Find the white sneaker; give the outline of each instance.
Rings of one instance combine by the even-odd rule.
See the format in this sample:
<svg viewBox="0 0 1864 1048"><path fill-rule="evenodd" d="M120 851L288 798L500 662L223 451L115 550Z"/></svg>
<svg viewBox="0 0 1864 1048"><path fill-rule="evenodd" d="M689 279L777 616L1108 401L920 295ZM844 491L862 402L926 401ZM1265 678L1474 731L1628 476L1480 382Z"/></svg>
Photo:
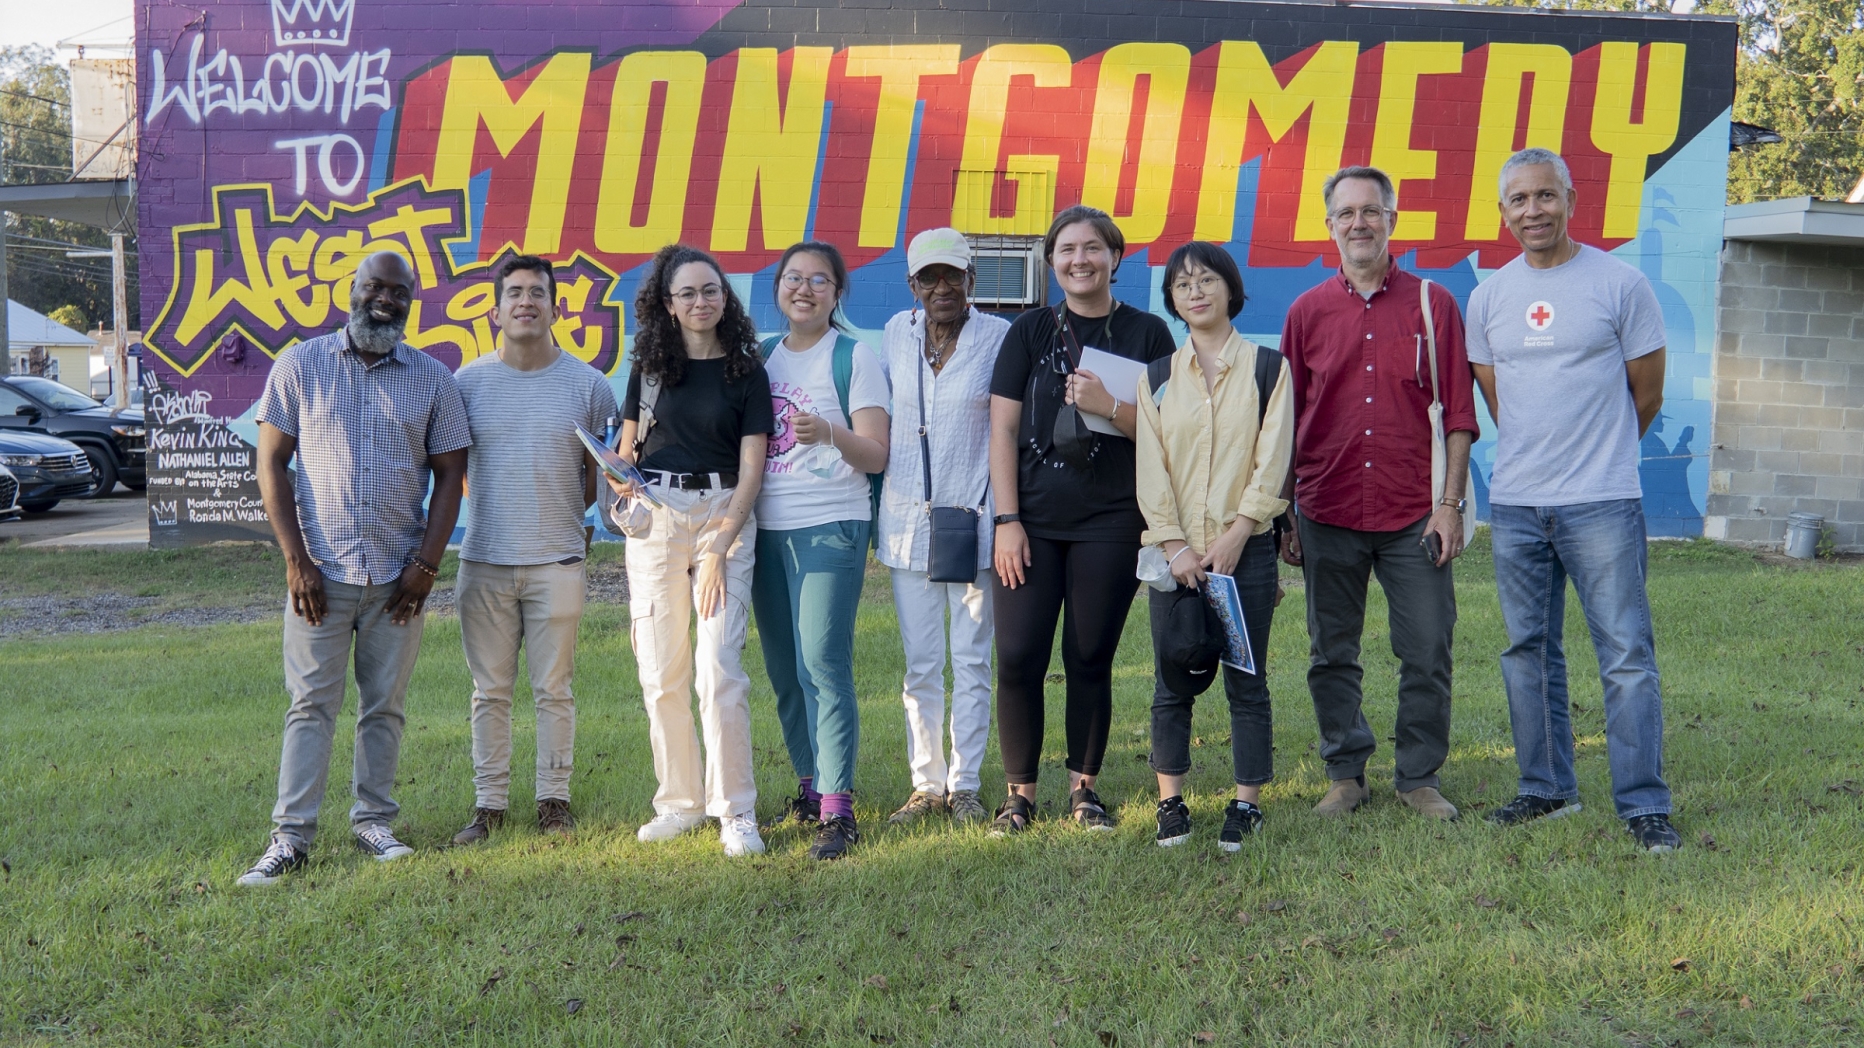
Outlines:
<svg viewBox="0 0 1864 1048"><path fill-rule="evenodd" d="M681 813L665 813L657 815L649 822L640 827L637 833L637 839L644 843L649 843L670 840L691 831L706 821L704 815Z"/></svg>
<svg viewBox="0 0 1864 1048"><path fill-rule="evenodd" d="M720 840L725 854L729 857L736 857L748 854L761 854L765 852L765 847L756 825L754 815L748 814L720 818Z"/></svg>
<svg viewBox="0 0 1864 1048"><path fill-rule="evenodd" d="M384 824L366 824L354 828L354 836L359 849L380 862L389 862L413 855L415 850L399 841Z"/></svg>

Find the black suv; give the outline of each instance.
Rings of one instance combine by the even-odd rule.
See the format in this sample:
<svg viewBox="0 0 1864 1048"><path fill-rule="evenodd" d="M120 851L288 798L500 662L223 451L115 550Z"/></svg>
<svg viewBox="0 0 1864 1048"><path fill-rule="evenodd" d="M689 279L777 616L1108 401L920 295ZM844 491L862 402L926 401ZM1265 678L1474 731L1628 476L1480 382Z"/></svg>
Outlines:
<svg viewBox="0 0 1864 1048"><path fill-rule="evenodd" d="M115 410L61 383L38 376L0 375L0 427L29 428L49 433L79 445L90 460L97 479L94 496L108 495L119 481L135 491L146 486L146 444L144 414L138 409Z"/></svg>

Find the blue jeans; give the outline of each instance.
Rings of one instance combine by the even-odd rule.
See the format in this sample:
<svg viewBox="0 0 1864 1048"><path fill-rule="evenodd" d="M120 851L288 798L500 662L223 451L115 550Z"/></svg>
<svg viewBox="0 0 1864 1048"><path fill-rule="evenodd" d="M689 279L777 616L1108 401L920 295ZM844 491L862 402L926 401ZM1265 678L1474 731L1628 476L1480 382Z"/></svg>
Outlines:
<svg viewBox="0 0 1864 1048"><path fill-rule="evenodd" d="M865 520L851 520L792 530L758 530L752 596L766 671L774 690L785 743L798 777L814 777L814 788L823 793L851 792L859 738L858 712L852 667L855 622L864 576L871 524Z"/></svg>
<svg viewBox="0 0 1864 1048"><path fill-rule="evenodd" d="M1647 568L1646 527L1640 500L1628 499L1555 507L1491 506L1491 523L1498 594L1510 642L1501 659L1520 773L1519 793L1542 798L1572 800L1578 798L1565 657L1562 644L1566 581L1571 576L1600 663L1609 765L1617 814L1622 819L1671 811L1671 794L1662 776L1662 699L1646 585Z"/></svg>

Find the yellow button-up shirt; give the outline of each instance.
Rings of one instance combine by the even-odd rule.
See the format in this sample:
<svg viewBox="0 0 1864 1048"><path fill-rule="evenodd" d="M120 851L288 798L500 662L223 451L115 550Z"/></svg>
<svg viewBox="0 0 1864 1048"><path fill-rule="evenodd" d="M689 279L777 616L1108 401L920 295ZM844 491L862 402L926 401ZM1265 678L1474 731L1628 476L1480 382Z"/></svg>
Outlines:
<svg viewBox="0 0 1864 1048"><path fill-rule="evenodd" d="M1209 387L1189 341L1172 356L1171 377L1157 405L1144 375L1138 389L1137 462L1137 498L1149 526L1141 541L1149 546L1175 539L1185 542L1201 557L1239 515L1257 521L1252 534L1264 533L1289 504L1280 497L1292 455L1294 424L1291 383L1285 361L1272 389L1266 413L1258 426L1258 392L1254 377L1256 346L1234 331L1218 355L1215 382Z"/></svg>

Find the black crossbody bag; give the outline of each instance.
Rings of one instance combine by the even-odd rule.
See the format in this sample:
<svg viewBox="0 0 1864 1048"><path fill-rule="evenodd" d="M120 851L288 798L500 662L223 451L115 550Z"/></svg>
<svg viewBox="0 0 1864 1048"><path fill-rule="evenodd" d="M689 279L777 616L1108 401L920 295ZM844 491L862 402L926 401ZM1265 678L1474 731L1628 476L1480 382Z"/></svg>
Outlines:
<svg viewBox="0 0 1864 1048"><path fill-rule="evenodd" d="M922 329L922 349L918 362L917 396L920 422L917 430L921 448L924 495L930 526L928 541L928 579L936 583L967 583L975 580L978 572L979 538L980 519L984 514L989 482L987 473L984 491L976 507L934 506L927 419L924 396L925 375L930 368L924 357Z"/></svg>

